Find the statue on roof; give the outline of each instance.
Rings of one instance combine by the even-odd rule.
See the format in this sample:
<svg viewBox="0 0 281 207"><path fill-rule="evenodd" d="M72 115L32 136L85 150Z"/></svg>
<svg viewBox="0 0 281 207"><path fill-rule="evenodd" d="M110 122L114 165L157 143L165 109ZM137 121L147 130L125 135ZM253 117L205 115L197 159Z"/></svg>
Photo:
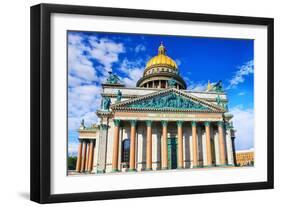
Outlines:
<svg viewBox="0 0 281 207"><path fill-rule="evenodd" d="M81 121L81 124L79 124L83 127L85 127L85 123L83 118Z"/></svg>
<svg viewBox="0 0 281 207"><path fill-rule="evenodd" d="M117 92L117 98L116 96L117 102L121 101L122 97L122 93L119 89Z"/></svg>
<svg viewBox="0 0 281 207"><path fill-rule="evenodd" d="M222 82L220 79L219 82L216 83L213 87L213 89L217 92L223 92Z"/></svg>
<svg viewBox="0 0 281 207"><path fill-rule="evenodd" d="M79 129L81 130L86 128L85 125L84 119L82 119L80 125Z"/></svg>
<svg viewBox="0 0 281 207"><path fill-rule="evenodd" d="M224 105L224 109L228 111L229 111L228 106L228 104L226 102Z"/></svg>
<svg viewBox="0 0 281 207"><path fill-rule="evenodd" d="M107 79L106 83L109 84L118 84L119 80L120 81L119 77L115 74L112 73L112 71L107 72L109 73L109 77Z"/></svg>
<svg viewBox="0 0 281 207"><path fill-rule="evenodd" d="M220 80L216 83L211 84L209 80L208 83L206 91L220 92L224 92L222 84L222 81Z"/></svg>
<svg viewBox="0 0 281 207"><path fill-rule="evenodd" d="M221 98L219 95L216 97L216 102L218 106L221 106L222 105Z"/></svg>
<svg viewBox="0 0 281 207"><path fill-rule="evenodd" d="M102 109L105 110L109 110L110 105L111 103L111 101L109 97L103 97L102 102Z"/></svg>

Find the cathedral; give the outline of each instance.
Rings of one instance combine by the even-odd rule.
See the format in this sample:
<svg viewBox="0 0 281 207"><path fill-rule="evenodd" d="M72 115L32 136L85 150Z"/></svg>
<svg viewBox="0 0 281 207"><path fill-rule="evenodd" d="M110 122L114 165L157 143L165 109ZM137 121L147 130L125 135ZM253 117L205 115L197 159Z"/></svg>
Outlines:
<svg viewBox="0 0 281 207"><path fill-rule="evenodd" d="M90 127L85 127L83 120L79 129L79 141L76 168L76 173L126 173L140 171L153 171L178 169L201 168L223 167L236 166L234 141L235 137L235 131L231 120L233 115L228 112L228 99L220 81L208 84L204 91L193 91L189 89L183 78L175 61L167 55L166 47L161 43L158 49L158 54L148 61L143 72L143 77L138 80L135 87L126 87L115 73L110 72L106 82L102 84L101 107L95 112L99 118L99 123L94 124Z"/></svg>

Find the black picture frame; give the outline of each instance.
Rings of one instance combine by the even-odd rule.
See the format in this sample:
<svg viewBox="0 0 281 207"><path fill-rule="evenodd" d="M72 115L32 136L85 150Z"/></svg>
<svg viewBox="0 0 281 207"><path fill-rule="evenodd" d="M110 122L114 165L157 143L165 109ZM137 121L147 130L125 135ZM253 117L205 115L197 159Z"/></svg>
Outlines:
<svg viewBox="0 0 281 207"><path fill-rule="evenodd" d="M273 69L274 35L274 20L270 18L251 17L190 13L159 11L112 8L81 6L46 4L40 4L31 7L31 35L30 39L31 45L31 115L31 147L30 158L31 162L30 187L30 199L36 202L45 203L97 200L157 196L218 192L264 189L272 189L274 186L274 142L273 138L274 126L274 73ZM268 43L267 52L267 57L268 61L267 68L267 74L268 78L267 83L267 121L267 182L256 182L232 184L207 185L201 186L177 187L146 189L80 193L66 194L50 194L50 171L51 167L50 156L50 151L51 145L50 141L51 119L51 100L52 96L51 92L50 49L50 31L51 33L50 16L54 13L94 15L120 17L149 18L154 19L175 20L201 22L209 22L257 25L262 25L267 26L267 39Z"/></svg>

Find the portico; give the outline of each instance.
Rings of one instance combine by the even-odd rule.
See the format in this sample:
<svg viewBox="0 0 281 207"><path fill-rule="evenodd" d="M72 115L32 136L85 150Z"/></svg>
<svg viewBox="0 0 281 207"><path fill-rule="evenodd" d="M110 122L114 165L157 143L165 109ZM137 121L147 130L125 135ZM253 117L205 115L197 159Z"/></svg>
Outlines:
<svg viewBox="0 0 281 207"><path fill-rule="evenodd" d="M168 158L168 139L175 138L177 145L177 169L188 168L219 166L228 164L225 156L226 148L227 147L224 142L225 132L220 121L173 121L150 119L152 120L143 120L115 119L114 121L119 124L114 126L114 143L112 149L113 153L112 162L112 172L121 171L121 163L118 163L119 137L121 124L126 125L126 123L130 123L130 159L129 157L130 163L129 171L136 171L138 168L136 160L138 157L135 149L138 148L136 140L138 128L139 125L142 129L144 125L146 129L144 140L145 147L145 158L141 163L145 166L140 169L143 170L152 170L152 154L154 150L160 150L160 160L158 160L161 164L160 169L164 170L168 168L168 162L172 157ZM217 137L224 139L219 141L219 145L217 147L219 150L219 158L220 162L216 164L214 156L212 158L212 143L214 143L214 134L210 134L211 129L217 133ZM152 147L152 127L162 125L162 132L159 137L160 145L159 149ZM191 146L186 142L192 142ZM176 134L174 129L177 125ZM198 132L200 129L200 136L198 136ZM188 156L185 155L189 153L189 161L188 160ZM198 155L200 150L202 155ZM190 166L186 163L190 161ZM198 145L199 141L201 145ZM191 136L187 135L191 134Z"/></svg>

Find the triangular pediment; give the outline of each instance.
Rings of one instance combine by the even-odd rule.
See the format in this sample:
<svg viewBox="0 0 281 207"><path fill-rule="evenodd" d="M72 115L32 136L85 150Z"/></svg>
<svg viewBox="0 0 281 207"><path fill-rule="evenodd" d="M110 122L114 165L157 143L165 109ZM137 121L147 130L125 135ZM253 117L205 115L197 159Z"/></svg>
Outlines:
<svg viewBox="0 0 281 207"><path fill-rule="evenodd" d="M127 110L147 110L152 111L150 110L163 111L194 111L217 112L224 112L225 109L210 103L197 97L195 97L185 92L173 88L153 93L143 96L125 101L112 105L112 110L124 109Z"/></svg>

